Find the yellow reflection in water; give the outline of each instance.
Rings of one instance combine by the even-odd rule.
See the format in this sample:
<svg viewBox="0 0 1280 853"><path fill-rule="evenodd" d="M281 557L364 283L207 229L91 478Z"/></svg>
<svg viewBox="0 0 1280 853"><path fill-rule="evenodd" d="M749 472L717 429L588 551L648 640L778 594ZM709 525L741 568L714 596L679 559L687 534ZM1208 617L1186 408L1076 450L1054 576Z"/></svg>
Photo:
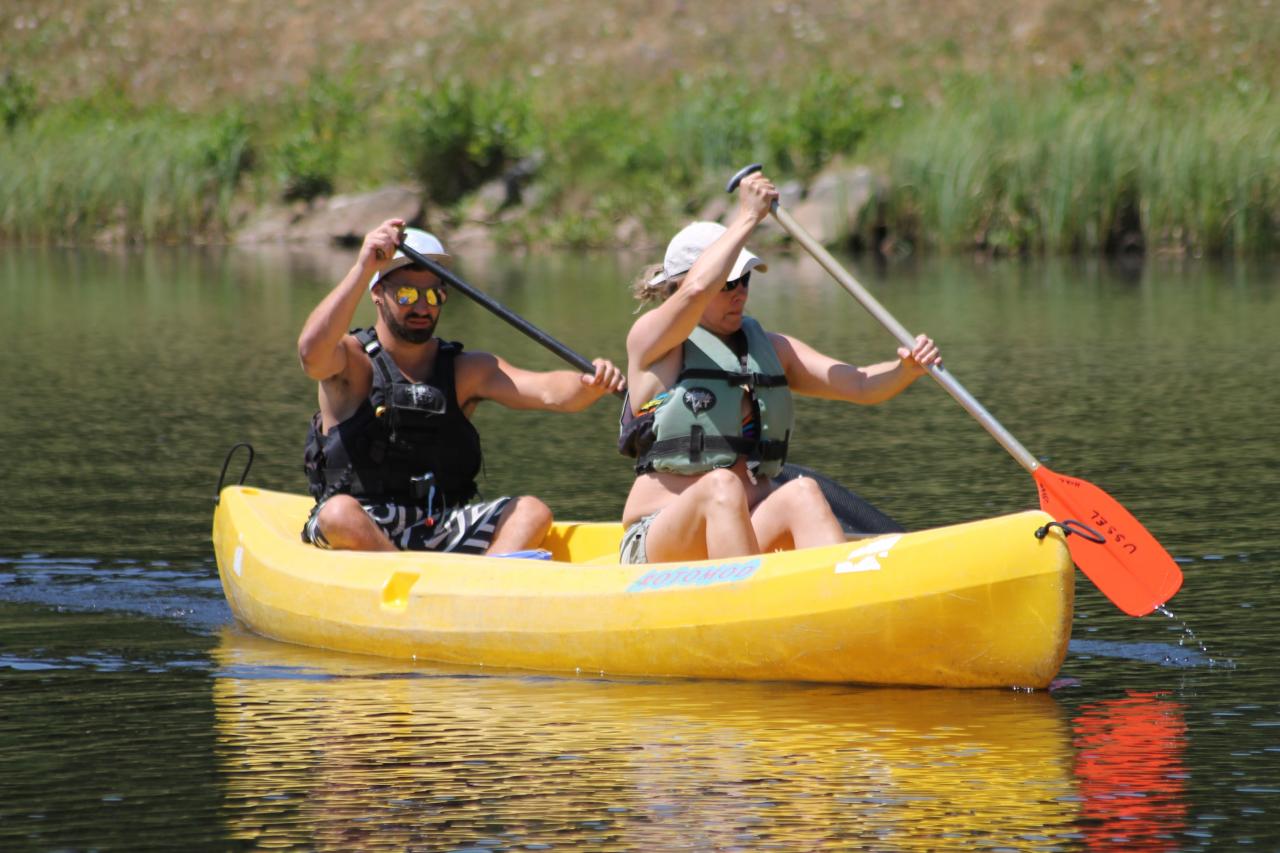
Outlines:
<svg viewBox="0 0 1280 853"><path fill-rule="evenodd" d="M226 789L225 816L232 834L261 848L300 846L316 849L394 849L483 845L495 849L544 845L593 849L724 849L777 845L786 849L858 846L930 849L939 847L1060 847L1077 813L1070 732L1055 701L1047 695L1006 692L845 688L837 686L708 682L578 680L421 667L282 645L227 628L215 653L221 667L214 688L220 763Z"/></svg>

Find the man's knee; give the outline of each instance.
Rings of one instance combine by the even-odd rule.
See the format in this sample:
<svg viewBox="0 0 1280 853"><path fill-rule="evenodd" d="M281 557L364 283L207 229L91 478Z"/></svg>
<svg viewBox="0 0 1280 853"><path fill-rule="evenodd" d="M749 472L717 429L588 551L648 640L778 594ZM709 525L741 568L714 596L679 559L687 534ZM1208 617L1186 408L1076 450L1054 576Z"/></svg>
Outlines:
<svg viewBox="0 0 1280 853"><path fill-rule="evenodd" d="M548 529L551 525L553 520L552 511L543 501L533 496L525 496L515 497L504 513L505 520L534 528Z"/></svg>
<svg viewBox="0 0 1280 853"><path fill-rule="evenodd" d="M329 546L337 550L368 549L390 544L385 535L371 520L358 500L349 495L339 494L328 498L320 508L316 518L316 528Z"/></svg>
<svg viewBox="0 0 1280 853"><path fill-rule="evenodd" d="M521 496L512 499L507 503L498 519L487 553L495 553L519 550L538 546L545 538L550 529L553 519L551 511L547 505L537 498L530 496Z"/></svg>
<svg viewBox="0 0 1280 853"><path fill-rule="evenodd" d="M339 534L361 523L367 516L358 501L350 495L340 494L331 497L323 503L317 515L317 526L326 537L331 539L334 534Z"/></svg>

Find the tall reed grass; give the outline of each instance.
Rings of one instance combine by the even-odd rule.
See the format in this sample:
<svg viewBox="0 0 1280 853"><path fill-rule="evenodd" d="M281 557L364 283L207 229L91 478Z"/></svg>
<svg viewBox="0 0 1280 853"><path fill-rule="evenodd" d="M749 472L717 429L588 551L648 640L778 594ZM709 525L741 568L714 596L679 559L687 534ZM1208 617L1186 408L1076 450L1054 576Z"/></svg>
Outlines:
<svg viewBox="0 0 1280 853"><path fill-rule="evenodd" d="M1264 253L1280 250L1280 103L1263 93L1249 96L1231 89L1175 97L1140 92L1132 81L1066 79L1030 87L974 76L956 77L939 92L891 90L851 71L820 66L796 80L752 84L725 71L697 79L679 74L640 88L605 79L575 95L551 83L457 82L442 86L378 91L357 71L312 75L308 82L272 101L202 116L104 101L38 110L15 83L11 121L0 133L0 237L34 240L89 238L107 229L126 239L153 240L226 233L236 199L300 199L414 177L427 188L434 208L461 212L468 193L521 160L539 165L525 204L499 226L506 240L567 245L614 245L627 221L662 236L720 193L724 178L746 162L762 161L774 178L807 180L836 159L862 160L883 172L891 188L884 204L864 221L868 246L872 229L924 247L1012 252L1106 252L1161 249L1216 254Z"/></svg>
<svg viewBox="0 0 1280 853"><path fill-rule="evenodd" d="M234 113L198 118L165 112L119 117L80 107L44 113L0 136L0 233L25 241L86 242L110 230L113 240L169 240L223 234L227 229L228 215L243 173L252 163L249 126Z"/></svg>
<svg viewBox="0 0 1280 853"><path fill-rule="evenodd" d="M948 99L942 107L913 115L870 147L887 166L895 188L884 217L891 232L934 246L956 249L976 246L999 252L1091 252L1152 248L1215 254L1240 254L1280 249L1280 104L1217 97L1198 104L1164 103L1127 93L1101 92L1081 96L1066 87L1056 91L1018 94L1005 90L967 91Z"/></svg>

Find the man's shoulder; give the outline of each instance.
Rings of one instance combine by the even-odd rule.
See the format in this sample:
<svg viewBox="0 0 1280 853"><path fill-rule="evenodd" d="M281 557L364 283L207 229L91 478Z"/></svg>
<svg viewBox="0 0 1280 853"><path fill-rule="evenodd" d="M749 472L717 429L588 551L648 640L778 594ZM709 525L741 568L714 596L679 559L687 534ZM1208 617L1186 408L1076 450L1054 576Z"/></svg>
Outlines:
<svg viewBox="0 0 1280 853"><path fill-rule="evenodd" d="M372 369L371 355L365 343L353 331L341 338L341 345L347 352L344 369L339 373L326 379L320 380L320 385L338 393L337 388L354 388L357 394L362 392L371 379Z"/></svg>
<svg viewBox="0 0 1280 853"><path fill-rule="evenodd" d="M470 372L491 371L497 368L501 362L497 356L490 352L479 350L464 350L461 344L457 344L457 349L451 351L454 362L455 372L465 371ZM442 348L447 344L455 343L441 341Z"/></svg>
<svg viewBox="0 0 1280 853"><path fill-rule="evenodd" d="M340 345L348 352L348 371L355 364L366 362L371 355L380 347L375 329L356 329L351 330L340 339Z"/></svg>

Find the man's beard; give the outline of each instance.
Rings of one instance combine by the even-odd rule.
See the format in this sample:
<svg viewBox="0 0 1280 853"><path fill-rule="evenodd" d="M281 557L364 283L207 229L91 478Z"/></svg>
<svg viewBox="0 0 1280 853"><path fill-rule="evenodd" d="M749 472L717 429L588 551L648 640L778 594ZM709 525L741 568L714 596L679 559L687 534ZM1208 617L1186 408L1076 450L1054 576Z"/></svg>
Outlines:
<svg viewBox="0 0 1280 853"><path fill-rule="evenodd" d="M408 343L419 344L428 342L434 336L435 321L426 315L417 315L428 320L428 325L423 327L410 327L398 321L393 312L385 303L379 303L380 313L393 335L399 339Z"/></svg>

